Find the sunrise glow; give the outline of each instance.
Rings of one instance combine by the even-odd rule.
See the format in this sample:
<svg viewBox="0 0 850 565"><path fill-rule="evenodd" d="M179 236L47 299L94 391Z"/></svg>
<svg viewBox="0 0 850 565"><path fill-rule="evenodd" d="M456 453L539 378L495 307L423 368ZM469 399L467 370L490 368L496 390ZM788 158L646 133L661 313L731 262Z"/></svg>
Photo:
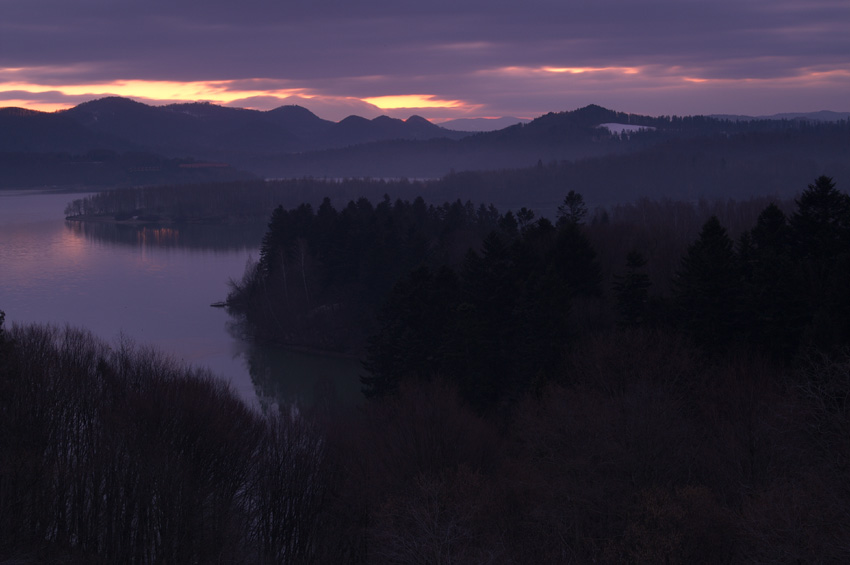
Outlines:
<svg viewBox="0 0 850 565"><path fill-rule="evenodd" d="M634 67L543 67L538 70L550 73L556 73L581 74L588 73L611 72L626 74L638 74L640 70Z"/></svg>
<svg viewBox="0 0 850 565"><path fill-rule="evenodd" d="M58 94L69 97L88 97L123 96L154 102L168 103L206 101L218 104L226 104L240 99L252 97L270 97L283 98L294 96L310 98L311 94L305 89L255 89L233 88L237 81L196 81L188 82L166 81L118 80L106 83L94 83L59 85L49 85L26 82L5 82L0 85L0 91L36 94ZM2 106L14 106L43 111L55 111L75 106L76 102L58 102L39 100L29 100L22 98L11 98L2 101ZM0 77L10 74L17 69L1 69ZM246 81L239 81L240 86Z"/></svg>
<svg viewBox="0 0 850 565"><path fill-rule="evenodd" d="M363 101L374 105L382 109L413 108L457 108L467 106L467 104L458 100L443 100L431 95L395 95L391 96L380 96L376 97L362 98Z"/></svg>
<svg viewBox="0 0 850 565"><path fill-rule="evenodd" d="M460 100L443 99L433 95L414 94L367 97L335 96L321 95L304 88L268 88L277 81L255 79L235 81L192 81L188 82L166 81L118 80L106 83L94 83L55 85L10 81L0 83L0 93L10 92L33 94L32 99L18 97L1 100L3 106L12 106L41 111L56 111L76 106L80 97L95 98L110 96L128 97L150 104L164 104L203 101L224 105L246 100L241 106L251 108L250 99L280 99L282 105L285 98L296 97L303 100L360 102L372 105L382 110L388 110L409 108L468 110L478 107ZM13 69L0 69L0 77L12 75ZM52 100L60 97L68 97L66 102ZM250 87L254 84L258 85L256 89Z"/></svg>

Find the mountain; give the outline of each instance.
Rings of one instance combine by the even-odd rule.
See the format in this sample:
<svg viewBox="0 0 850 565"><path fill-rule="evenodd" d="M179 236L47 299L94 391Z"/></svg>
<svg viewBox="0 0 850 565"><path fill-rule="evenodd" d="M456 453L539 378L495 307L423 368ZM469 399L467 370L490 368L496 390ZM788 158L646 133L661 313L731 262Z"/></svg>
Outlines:
<svg viewBox="0 0 850 565"><path fill-rule="evenodd" d="M303 107L284 106L268 111L224 107L207 103L191 103L151 106L121 97L108 97L90 101L64 111L49 113L13 108L0 109L0 161L5 169L0 172L0 184L7 186L24 186L50 184L134 184L148 182L170 182L195 178L242 178L250 174L211 165L220 162L244 170L258 160L269 163L283 156L392 140L427 140L437 138L459 139L470 134L444 129L416 115L404 121L383 116L370 120L353 116L338 123L321 119ZM139 156L156 163L139 167ZM89 156L92 152L113 157L107 160ZM154 175L138 175L143 171L159 171ZM269 174L278 174L273 166ZM125 159L123 154L135 154Z"/></svg>
<svg viewBox="0 0 850 565"><path fill-rule="evenodd" d="M512 117L502 117L500 118L465 118L445 121L439 124L441 127L452 130L470 132L482 132L499 130L519 123L527 123L531 120Z"/></svg>
<svg viewBox="0 0 850 565"><path fill-rule="evenodd" d="M205 103L187 103L157 107L115 97L91 101L65 111L48 114L17 109L0 109L0 177L0 185L19 185L32 177L49 184L116 183L121 185L172 181L203 173L210 178L238 178L249 175L271 178L313 177L322 178L367 177L437 178L454 171L501 170L640 154L657 147L692 147L694 164L706 154L716 155L718 163L731 160L735 150L775 164L777 152L809 156L810 176L827 172L848 159L847 121L818 121L813 118L776 119L699 116L647 116L618 112L594 104L566 112L552 112L525 123L519 123L497 130L477 133L452 131L416 115L404 120L382 116L374 119L352 116L338 122L326 121L300 106L284 106L268 111L231 108ZM802 144L804 137L809 145L828 140L816 153ZM41 161L52 173L46 176L35 174ZM141 171L162 171L162 175L140 175Z"/></svg>
<svg viewBox="0 0 850 565"><path fill-rule="evenodd" d="M380 116L371 120L357 116L350 116L331 126L320 138L319 148L329 148L349 146L372 142L394 140L423 140L444 138L457 139L467 136L469 132L459 132L447 130L438 126L419 116L412 116L406 120L395 119L387 116Z"/></svg>
<svg viewBox="0 0 850 565"><path fill-rule="evenodd" d="M670 154L677 147L688 147L688 158L697 164L703 154L710 153L717 156L717 163L730 162L736 152L756 157L762 162L775 164L781 155L793 162L792 155L806 156L808 176L822 174L848 159L850 148L846 137L850 128L845 122L803 122L796 120L762 120L736 121L705 116L645 116L613 111L594 104L571 111L546 114L526 124L519 124L495 131L478 133L455 140L445 139L386 141L305 153L253 157L242 166L262 176L279 178L308 176L333 178L356 177L385 177L438 178L452 171L485 170L503 170L593 159L605 160L618 155L638 155L657 147L667 147ZM625 126L614 133L603 124L619 124ZM368 120L360 119L348 121L363 126Z"/></svg>
<svg viewBox="0 0 850 565"><path fill-rule="evenodd" d="M211 129L204 127L204 121L187 113L171 110L164 107L153 107L129 99L117 97L109 97L84 103L57 114L68 118L96 133L124 140L148 151L169 156L184 157L192 154L183 152L190 147L202 148L206 145Z"/></svg>
<svg viewBox="0 0 850 565"><path fill-rule="evenodd" d="M192 156L205 159L238 160L240 156L249 156L299 152L327 149L384 140L405 139L428 139L442 137L457 139L469 134L444 129L416 116L404 121L383 116L370 120L353 116L336 123L321 119L302 107L284 106L268 111L232 108L206 103L175 104L157 107L118 97L109 97L85 103L63 112L69 118L98 133L114 136L154 152L173 157Z"/></svg>
<svg viewBox="0 0 850 565"><path fill-rule="evenodd" d="M81 154L95 149L107 147L115 150L124 151L136 149L135 145L120 138L94 131L74 120L60 114L40 112L18 108L0 108L0 152L19 153L68 153Z"/></svg>
<svg viewBox="0 0 850 565"><path fill-rule="evenodd" d="M335 122L322 119L317 116L307 109L296 105L285 105L269 111L265 113L265 119L269 122L290 132L297 137L304 139L311 139L325 134L328 130L334 126Z"/></svg>

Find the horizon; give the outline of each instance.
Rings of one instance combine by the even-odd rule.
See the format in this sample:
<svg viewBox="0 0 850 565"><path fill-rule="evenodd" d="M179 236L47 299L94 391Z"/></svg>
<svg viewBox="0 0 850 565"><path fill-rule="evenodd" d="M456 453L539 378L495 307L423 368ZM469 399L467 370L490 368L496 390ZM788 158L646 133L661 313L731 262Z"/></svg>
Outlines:
<svg viewBox="0 0 850 565"><path fill-rule="evenodd" d="M405 121L416 117L423 118L437 126L457 121L478 122L488 121L499 122L511 119L519 120L515 123L527 123L549 113L563 113L576 111L589 106L598 106L610 111L621 112L633 115L642 115L651 117L670 116L696 116L717 117L728 116L769 119L786 114L796 115L824 113L850 114L850 111L844 111L826 108L811 110L792 110L767 114L758 114L720 113L714 114L702 113L684 114L680 115L668 113L654 114L641 114L633 112L624 112L617 108L608 107L592 102L584 106L568 110L558 109L549 110L537 115L528 117L512 116L492 116L449 118L428 118L419 114L412 114L405 116L400 114L392 115L388 113L382 113L372 116L365 116L358 114L350 114L338 119L332 119L321 115L307 106L300 104L282 104L275 107L262 109L221 104L207 100L200 100L170 101L158 103L138 99L137 97L112 95L90 98L72 106L53 109L39 109L10 105L0 105L0 110L11 109L20 109L46 113L58 113L88 103L111 98L117 98L143 104L152 107L164 107L183 104L207 104L230 109L266 112L285 107L300 107L309 111L318 117L329 121L338 122L350 117L362 117L372 120L379 117L389 117ZM485 130L469 130L473 131L487 131Z"/></svg>
<svg viewBox="0 0 850 565"><path fill-rule="evenodd" d="M651 5L615 0L568 5L547 0L533 0L519 8L507 2L468 0L459 3L436 0L424 6L369 0L354 6L334 0L277 4L248 0L238 5L222 0L179 4L130 1L117 6L107 0L5 0L0 35L0 106L54 111L113 94L152 105L204 101L224 106L266 110L289 104L304 106L320 117L337 121L349 115L404 117L417 114L437 123L453 119L511 117L528 119L565 108L580 108L592 103L623 112L646 115L767 115L824 110L849 111L846 94L850 89L850 39L842 27L850 18L850 4L839 0L819 0L801 6L793 0L737 2L731 0L695 1L653 0Z"/></svg>

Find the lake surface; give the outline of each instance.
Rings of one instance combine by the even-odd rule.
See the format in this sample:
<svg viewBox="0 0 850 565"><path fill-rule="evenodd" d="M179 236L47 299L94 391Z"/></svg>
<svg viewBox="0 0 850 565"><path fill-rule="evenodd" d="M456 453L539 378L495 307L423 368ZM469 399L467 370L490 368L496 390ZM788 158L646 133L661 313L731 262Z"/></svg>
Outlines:
<svg viewBox="0 0 850 565"><path fill-rule="evenodd" d="M350 399L357 395L358 361L257 347L243 341L228 331L229 317L224 309L209 306L226 298L229 279L240 279L249 258L256 258L265 225L245 226L136 226L105 224L83 224L64 220L64 207L82 194L19 191L0 191L0 309L6 312L6 323L45 323L84 327L111 344L122 334L141 344L150 344L177 359L195 365L205 366L229 382L237 393L251 403L273 396L280 399L312 397L319 390L335 389L337 394Z"/></svg>

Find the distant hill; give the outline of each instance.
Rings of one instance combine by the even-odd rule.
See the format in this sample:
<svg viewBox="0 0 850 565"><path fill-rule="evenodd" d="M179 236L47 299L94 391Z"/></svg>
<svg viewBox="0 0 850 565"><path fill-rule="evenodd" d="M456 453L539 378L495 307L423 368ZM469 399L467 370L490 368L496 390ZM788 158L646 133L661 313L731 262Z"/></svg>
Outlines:
<svg viewBox="0 0 850 565"><path fill-rule="evenodd" d="M82 154L94 149L105 148L120 151L135 150L139 147L124 139L95 131L65 115L32 111L19 108L0 108L0 152L37 153L69 153Z"/></svg>
<svg viewBox="0 0 850 565"><path fill-rule="evenodd" d="M206 103L177 104L164 106L149 106L125 98L109 97L85 103L61 113L97 133L114 136L155 152L174 157L193 157L231 161L239 156L290 153L327 149L384 140L448 138L457 139L469 134L444 129L416 116L405 121L384 116L370 120L354 116L337 123L321 119L303 107L285 106L269 111L229 108Z"/></svg>
<svg viewBox="0 0 850 565"><path fill-rule="evenodd" d="M171 159L148 153L118 153L106 150L93 150L84 154L0 152L0 188L68 188L83 189L132 187L150 185L171 185L233 181L257 178L251 174L222 163L201 162L188 159Z"/></svg>
<svg viewBox="0 0 850 565"><path fill-rule="evenodd" d="M416 115L402 121L384 116L371 120L353 116L338 123L322 119L300 106L284 106L268 111L232 108L206 103L192 103L152 106L119 97L108 97L84 103L64 111L49 113L13 108L0 109L0 161L5 169L0 172L0 186L78 185L112 183L169 182L198 176L210 181L217 176L247 178L251 174L237 172L255 159L271 160L284 155L361 145L365 143L393 140L459 139L470 134L444 129ZM163 174L153 175L122 174L119 170L106 171L125 161L134 172L141 169L133 165L142 153L162 162L187 165L176 170L180 175ZM88 156L92 151L119 156L95 167L80 164L93 162ZM226 173L222 167L197 167L198 163L227 163L235 168ZM187 166L194 161L192 175L187 175ZM159 172L170 170L156 165ZM134 154L124 159L125 152Z"/></svg>
<svg viewBox="0 0 850 565"><path fill-rule="evenodd" d="M532 166L536 164L601 157L639 151L667 141L706 137L724 138L731 135L758 132L784 131L798 127L799 122L786 120L731 121L701 116L677 117L654 117L617 112L593 104L573 111L546 114L526 124L518 124L492 132L480 132L458 140L442 139L382 142L298 154L256 155L240 165L263 176L280 178L306 176L338 178L349 176L435 178L452 171L508 169ZM621 124L621 128L615 132L601 126L607 124Z"/></svg>
<svg viewBox="0 0 850 565"><path fill-rule="evenodd" d="M500 118L465 118L446 121L439 124L441 127L452 130L471 132L479 132L494 131L521 123L527 123L532 120L510 117L502 117Z"/></svg>
<svg viewBox="0 0 850 565"><path fill-rule="evenodd" d="M799 120L822 121L831 122L850 119L850 112L838 112L822 110L822 111L803 113L781 113L769 115L756 116L756 117L744 115L729 115L725 114L711 115L713 118L737 121L760 120Z"/></svg>
<svg viewBox="0 0 850 565"><path fill-rule="evenodd" d="M268 111L229 108L206 103L190 103L156 107L113 96L88 102L63 112L45 113L9 108L0 110L0 186L106 184L123 185L247 177L282 178L310 177L438 178L455 171L497 171L595 159L612 164L615 156L646 155L660 147L672 155L678 147L688 147L694 164L705 154L715 155L718 168L738 157L734 152L757 156L761 163L795 162L805 154L805 178L828 172L849 159L848 123L794 115L780 119L700 116L648 116L624 113L593 105L570 111L549 113L527 122L485 132L452 131L415 115L404 121L384 116L373 119L351 116L339 122L324 120L300 106L284 106ZM822 112L814 114L823 118L842 114Z"/></svg>

